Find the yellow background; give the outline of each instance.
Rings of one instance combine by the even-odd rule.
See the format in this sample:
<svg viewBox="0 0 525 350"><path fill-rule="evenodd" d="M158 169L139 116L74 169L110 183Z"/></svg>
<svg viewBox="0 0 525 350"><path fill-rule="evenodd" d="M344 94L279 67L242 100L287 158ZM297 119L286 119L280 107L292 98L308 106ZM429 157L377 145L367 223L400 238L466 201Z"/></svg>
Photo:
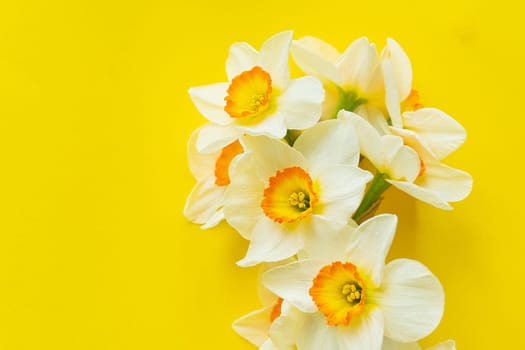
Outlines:
<svg viewBox="0 0 525 350"><path fill-rule="evenodd" d="M342 50L354 39L364 34L382 46L388 36L395 38L412 58L415 84L425 105L440 107L461 122L469 132L466 144L446 161L471 173L475 180L473 193L449 213L418 202L392 189L382 210L399 214L399 228L390 257L411 257L422 261L442 280L446 293L446 311L440 327L422 343L427 345L449 338L456 339L459 349L525 349L523 331L524 294L523 162L525 118L523 114L523 10L498 2L444 0L434 3L423 1L251 1L43 1L19 0L0 3L0 102L1 202L0 219L0 349L249 349L253 348L230 329L232 320L260 306L255 293L256 269L240 269L233 264L243 256L248 243L226 225L206 232L187 222L182 215L183 204L194 182L186 166L185 144L192 130L205 122L188 98L187 88L225 80L224 63L230 43L246 40L258 48L267 37L284 29L295 29L295 37L314 34Z"/></svg>

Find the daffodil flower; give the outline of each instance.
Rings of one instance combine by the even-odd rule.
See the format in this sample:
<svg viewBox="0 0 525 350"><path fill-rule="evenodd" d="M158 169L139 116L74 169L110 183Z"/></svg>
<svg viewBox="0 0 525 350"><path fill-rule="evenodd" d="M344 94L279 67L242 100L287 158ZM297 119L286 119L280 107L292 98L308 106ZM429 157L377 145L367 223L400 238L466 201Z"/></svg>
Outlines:
<svg viewBox="0 0 525 350"><path fill-rule="evenodd" d="M400 342L415 342L433 331L443 315L444 295L440 282L427 268L417 261L406 259L396 259L385 265L385 259L393 239L397 221L394 215L382 214L366 221L357 228L346 226L335 234L328 233L329 245L313 247L307 251L309 257L270 270L263 275L263 282L265 286L293 307L282 310L281 316L270 326L270 336L277 348L289 348L290 343L295 343L298 349L310 350L329 349L356 349L381 350L384 337Z"/></svg>
<svg viewBox="0 0 525 350"><path fill-rule="evenodd" d="M304 72L317 77L323 81L326 93L322 119L334 118L340 110L354 111L366 119L380 131L387 131L387 103L386 98L396 98L397 83L403 87L407 83L400 78L410 76L411 84L411 67L408 58L402 50L389 49L388 59L384 59L386 49L379 56L376 46L365 37L360 38L351 43L341 55L334 47L315 37L307 36L297 40L293 41L291 51L293 59ZM393 84L396 88L391 90L391 95L385 96L385 84ZM388 46L398 47L393 40L389 39ZM382 73L385 69L391 74L386 76Z"/></svg>
<svg viewBox="0 0 525 350"><path fill-rule="evenodd" d="M199 128L192 133L188 142L187 155L190 170L192 174L198 181L187 198L184 210L184 214L188 220L194 223L202 225L203 229L214 227L224 219L223 209L224 195L225 190L230 183L229 168L230 164L234 157L243 152L242 144L236 140L219 150L209 154L201 154L197 151L196 146L197 139L201 129Z"/></svg>
<svg viewBox="0 0 525 350"><path fill-rule="evenodd" d="M235 320L232 325L233 329L242 337L257 347L261 350L278 350L270 339L269 332L270 328L274 321L281 315L281 311L283 300L263 286L261 280L262 274L274 267L293 261L291 258L287 260L275 263L268 263L262 264L259 270L258 287L258 292L259 298L263 307L257 310L251 312Z"/></svg>
<svg viewBox="0 0 525 350"><path fill-rule="evenodd" d="M371 125L354 113L341 111L338 118L352 123L357 131L362 155L366 157L377 170L375 183L383 192L390 184L416 198L439 208L448 210L452 209L449 203L462 200L470 193L472 186L472 178L468 173L445 165L422 143L416 133L405 129L390 128L394 134L381 136ZM376 195L371 197L370 201L379 197ZM366 195L364 201L369 201Z"/></svg>
<svg viewBox="0 0 525 350"><path fill-rule="evenodd" d="M241 42L232 45L226 63L228 82L190 88L189 93L193 102L202 115L211 122L203 127L196 144L199 152L206 153L215 151L231 143L244 134L255 135L263 135L273 138L284 138L288 129L308 129L320 119L324 92L321 82L316 78L308 76L290 80L288 63L289 49L292 38L292 31L286 31L273 36L266 41L259 52L247 43Z"/></svg>
<svg viewBox="0 0 525 350"><path fill-rule="evenodd" d="M246 257L237 263L241 266L249 266L265 261L277 261L292 256L305 246L314 243L323 244L323 233L327 226L341 226L347 224L350 217L359 205L367 182L372 178L371 174L358 168L359 150L356 135L352 124L334 120L319 123L302 133L297 139L292 147L280 140L263 137L245 136L243 141L247 149L247 154L240 157L232 171L231 183L225 193L224 214L228 223L250 242Z"/></svg>
<svg viewBox="0 0 525 350"><path fill-rule="evenodd" d="M415 132L423 144L432 151L439 160L443 159L463 144L466 138L466 131L456 120L437 108L426 108L420 102L419 93L412 88L412 70L410 60L399 44L390 38L381 56L385 86L385 100L392 127L399 129L405 129Z"/></svg>
<svg viewBox="0 0 525 350"><path fill-rule="evenodd" d="M416 342L410 343L401 343L393 341L385 337L383 344L382 350L421 350L421 347ZM449 340L442 342L431 347L425 350L456 350L455 342L452 340Z"/></svg>

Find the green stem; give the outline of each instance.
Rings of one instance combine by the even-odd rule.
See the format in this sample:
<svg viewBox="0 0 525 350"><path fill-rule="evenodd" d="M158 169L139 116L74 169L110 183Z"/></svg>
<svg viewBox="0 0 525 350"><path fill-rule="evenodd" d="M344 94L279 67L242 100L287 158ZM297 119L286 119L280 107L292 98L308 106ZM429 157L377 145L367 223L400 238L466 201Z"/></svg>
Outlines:
<svg viewBox="0 0 525 350"><path fill-rule="evenodd" d="M352 218L358 223L364 219L371 209L378 205L378 203L381 199L381 195L392 185L386 181L387 175L383 173L377 172L360 205L354 214Z"/></svg>

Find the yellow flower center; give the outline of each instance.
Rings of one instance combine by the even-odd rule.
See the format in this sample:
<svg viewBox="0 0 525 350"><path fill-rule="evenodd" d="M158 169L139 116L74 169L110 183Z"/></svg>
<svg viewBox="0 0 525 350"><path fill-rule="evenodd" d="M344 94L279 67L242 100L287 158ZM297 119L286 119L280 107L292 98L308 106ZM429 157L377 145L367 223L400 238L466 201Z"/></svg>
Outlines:
<svg viewBox="0 0 525 350"><path fill-rule="evenodd" d="M227 91L228 95L225 97L226 103L224 110L233 118L239 118L253 116L263 111L269 106L270 98L272 91L272 81L270 75L259 66L255 66L251 70L243 72L233 79Z"/></svg>
<svg viewBox="0 0 525 350"><path fill-rule="evenodd" d="M401 111L404 112L411 111L415 111L424 107L420 102L420 96L418 91L414 89L412 89L409 95L401 104Z"/></svg>
<svg viewBox="0 0 525 350"><path fill-rule="evenodd" d="M324 315L327 320L328 325L336 326L341 325L348 325L353 317L360 315L364 309L366 287L358 273L356 266L349 262L343 263L339 261L323 267L316 276L313 281L313 286L310 288L309 293L320 312Z"/></svg>
<svg viewBox="0 0 525 350"><path fill-rule="evenodd" d="M312 181L308 173L300 167L290 167L277 172L276 175L269 179L269 187L264 190L264 194L261 206L266 216L279 223L290 223L295 222L304 218L312 213L313 207L318 201L318 197L314 190Z"/></svg>
<svg viewBox="0 0 525 350"><path fill-rule="evenodd" d="M229 170L229 166L233 158L237 155L243 152L243 148L238 140L237 140L223 148L220 155L217 159L215 165L215 171L214 173L216 178L215 183L218 186L225 186L230 183Z"/></svg>

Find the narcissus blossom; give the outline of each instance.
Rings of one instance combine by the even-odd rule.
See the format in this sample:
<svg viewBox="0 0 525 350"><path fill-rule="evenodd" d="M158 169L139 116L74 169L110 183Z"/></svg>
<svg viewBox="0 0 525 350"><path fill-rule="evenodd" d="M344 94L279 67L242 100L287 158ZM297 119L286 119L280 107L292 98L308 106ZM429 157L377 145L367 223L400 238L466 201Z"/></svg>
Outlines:
<svg viewBox="0 0 525 350"><path fill-rule="evenodd" d="M391 128L393 135L380 135L371 125L359 116L353 113L341 111L337 118L341 120L345 120L353 124L357 131L362 155L366 157L374 166L378 170L378 174L384 176L384 180L401 190L418 199L439 208L448 210L452 209L449 203L464 199L471 192L472 184L472 178L468 173L445 165L425 146L416 133L406 129Z"/></svg>
<svg viewBox="0 0 525 350"><path fill-rule="evenodd" d="M388 117L387 108L392 99L399 103L397 91L404 95L406 89L410 90L412 75L410 61L404 52L394 40L388 38L387 45L379 56L376 46L365 37L360 38L351 43L345 51L341 54L333 47L327 43L314 37L307 36L293 42L291 51L293 59L302 70L308 74L316 76L323 81L326 92L326 97L323 110L323 119L334 118L340 110L355 111L366 119L379 130L386 130ZM391 85L389 96L384 93L386 85Z"/></svg>
<svg viewBox="0 0 525 350"><path fill-rule="evenodd" d="M372 178L371 174L358 168L359 152L355 131L351 124L336 120L332 120L319 123L302 133L297 139L292 147L282 141L265 137L245 136L243 141L247 149L247 154L240 157L232 168L231 183L225 193L224 212L227 222L232 226L245 238L251 241L245 258L237 263L242 266L252 265L265 261L278 261L296 254L300 249L315 242L320 245L324 244L326 226L342 226L348 223L349 218L359 205L367 182Z"/></svg>
<svg viewBox="0 0 525 350"><path fill-rule="evenodd" d="M401 343L393 341L387 338L384 339L382 350L422 350L418 343ZM455 342L452 340L447 340L431 347L424 350L456 350Z"/></svg>
<svg viewBox="0 0 525 350"><path fill-rule="evenodd" d="M383 73L385 77L385 100L390 118L390 124L397 129L405 129L415 132L423 144L432 151L437 159L443 159L463 144L466 138L466 131L458 122L441 110L434 108L426 108L420 103L419 91L412 89L412 70L410 60L399 44L390 38L382 54Z"/></svg>
<svg viewBox="0 0 525 350"><path fill-rule="evenodd" d="M288 31L274 35L265 42L259 52L247 43L237 43L232 45L226 63L228 82L190 88L189 93L193 102L199 111L211 122L204 126L197 141L197 148L199 152L207 153L215 151L229 144L244 134L255 135L263 135L273 138L283 138L288 129L306 129L315 124L320 118L324 92L321 82L316 78L308 76L290 80L288 63L289 49L292 38L292 32Z"/></svg>
<svg viewBox="0 0 525 350"><path fill-rule="evenodd" d="M214 152L209 154L201 154L197 152L196 145L197 139L201 129L198 129L191 134L188 144L187 154L190 171L197 181L195 185L187 198L184 210L184 216L194 223L201 224L204 229L216 226L224 217L223 212L224 192L230 182L229 169L230 164L234 157L243 152L243 148L238 140L234 141L220 150Z"/></svg>
<svg viewBox="0 0 525 350"><path fill-rule="evenodd" d="M443 313L444 295L440 282L427 268L417 261L406 259L396 259L385 265L385 259L393 239L397 220L394 215L380 215L366 221L357 228L347 226L335 234L329 234L329 245L312 247L308 251L308 257L270 270L263 275L263 285L294 307L283 309L281 315L270 328L270 337L278 348L288 349L291 343L296 345L298 349L312 350L325 349L356 349L381 350L384 336L398 342L414 342L429 334L438 325Z"/></svg>

